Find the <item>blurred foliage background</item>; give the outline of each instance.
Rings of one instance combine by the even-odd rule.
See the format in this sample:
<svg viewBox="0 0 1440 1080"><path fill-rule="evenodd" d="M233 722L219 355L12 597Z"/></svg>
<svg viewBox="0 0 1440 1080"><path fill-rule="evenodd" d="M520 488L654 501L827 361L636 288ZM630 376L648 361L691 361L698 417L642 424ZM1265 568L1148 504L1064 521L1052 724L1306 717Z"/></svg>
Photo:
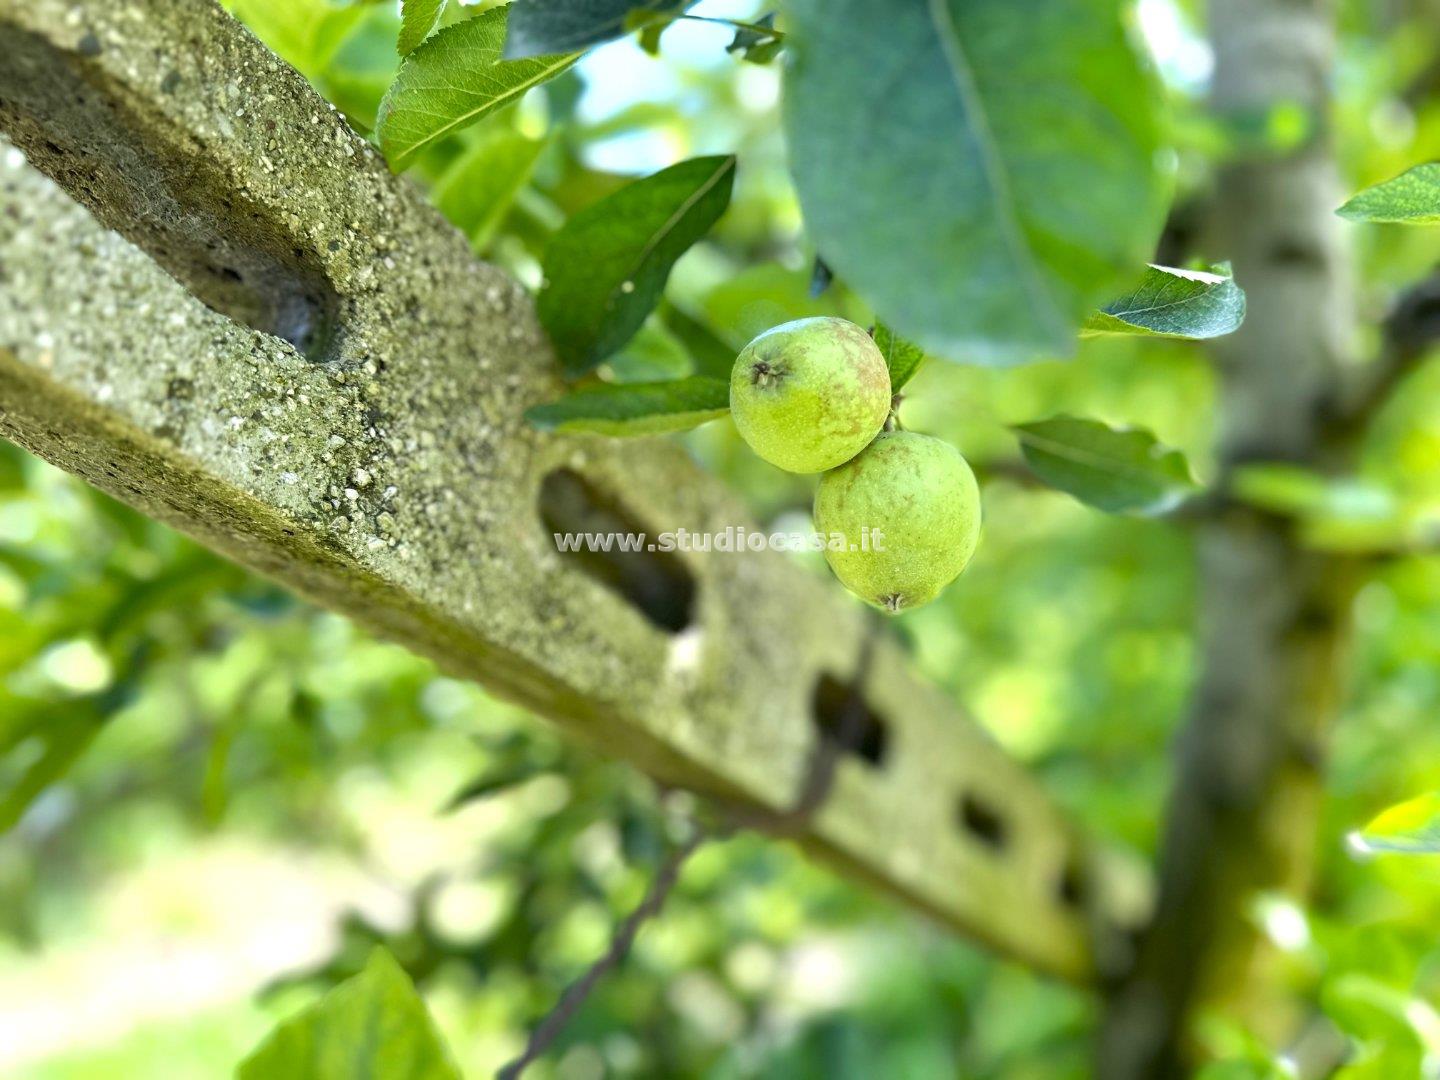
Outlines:
<svg viewBox="0 0 1440 1080"><path fill-rule="evenodd" d="M605 945L614 921L638 900L674 822L647 780L563 744L543 724L288 596L8 446L0 446L0 1075L31 1079L223 1076L272 1024L361 966L372 942L383 939L418 982L463 1067L482 1076L516 1053L530 1024ZM971 571L937 603L897 621L919 670L954 693L1084 826L1113 844L1141 880L1154 848L1167 779L1166 752L1191 680L1194 591L1190 540L1180 526L1109 518L1025 482L1007 425L1062 411L1145 425L1205 469L1212 426L1212 372L1201 348L1161 339L1089 341L1077 360L1002 372L930 362L909 389L906 426L950 438L973 461L985 487L986 537ZM804 862L790 847L744 836L703 850L625 968L601 987L538 1076L1066 1078L1086 1076L1096 1002L987 955ZM735 346L780 320L814 313L867 314L839 288L816 299L777 124L778 70L726 54L727 28L685 21L666 31L658 58L625 41L599 49L564 78L427 153L413 175L483 253L534 286L545 238L562 219L633 177L701 152L741 155L734 204L714 235L677 266L670 300ZM1287 957L1279 976L1316 1037L1354 1042L1348 1077L1432 1075L1440 1058L1440 863L1350 857L1343 836L1385 805L1440 784L1440 562L1415 556L1380 563L1358 599L1354 692L1333 750L1316 901L1267 897L1253 913ZM1424 0L1348 1L1338 79L1340 153L1354 188L1440 155L1439 19ZM232 9L365 131L396 68L397 5L313 0L228 0ZM1303 120L1277 113L1251 131L1221 130L1202 110L1210 65L1201 9L1179 0L1140 0L1137 17L1171 96L1179 223L1236 140L1293 141ZM1440 370L1422 369L1378 425L1340 514L1429 522L1440 502ZM764 466L723 420L685 437L694 453L780 528L805 528L812 481ZM1362 306L1375 318L1440 256L1440 232L1357 227ZM619 380L678 374L689 364L673 318L657 317L610 367ZM1207 1026L1217 1076L1287 1075L1245 1031ZM707 0L696 13L748 19L765 10L743 0Z"/></svg>

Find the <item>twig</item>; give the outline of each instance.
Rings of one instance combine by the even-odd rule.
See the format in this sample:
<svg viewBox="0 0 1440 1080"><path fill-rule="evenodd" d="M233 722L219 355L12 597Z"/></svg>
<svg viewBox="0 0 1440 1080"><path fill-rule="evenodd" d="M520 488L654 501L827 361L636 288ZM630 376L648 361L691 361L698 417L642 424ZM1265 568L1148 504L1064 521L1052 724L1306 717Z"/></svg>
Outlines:
<svg viewBox="0 0 1440 1080"><path fill-rule="evenodd" d="M778 40L783 40L785 36L783 32L776 30L773 26L769 26L759 23L720 17L712 17L687 14L675 16L675 20L695 21L727 26L735 29L748 31L769 39Z"/></svg>
<svg viewBox="0 0 1440 1080"><path fill-rule="evenodd" d="M881 624L879 613L871 612L855 674L834 735L817 739L794 805L780 813L736 806L727 807L723 826L708 829L692 819L690 835L670 852L658 870L642 902L619 925L605 953L563 992L555 1006L534 1028L521 1055L498 1071L496 1080L517 1080L557 1039L604 976L619 966L626 958L644 924L659 913L677 883L687 859L707 841L724 837L743 827L755 828L783 838L798 834L830 793L840 755L857 744L863 731L866 712L863 689L869 673Z"/></svg>
<svg viewBox="0 0 1440 1080"><path fill-rule="evenodd" d="M642 902L619 926L605 954L565 990L558 1002L533 1031L522 1054L497 1073L498 1080L515 1080L550 1047L604 976L620 965L628 954L641 927L660 911L677 882L685 862L710 836L697 827L685 841L673 850L662 864Z"/></svg>
<svg viewBox="0 0 1440 1080"><path fill-rule="evenodd" d="M1363 382L1353 388L1347 400L1341 403L1333 418L1333 428L1341 437L1362 434L1368 421L1390 399L1398 385L1425 360L1433 346L1440 341L1440 268L1403 293L1383 324L1383 349L1380 357L1366 370Z"/></svg>

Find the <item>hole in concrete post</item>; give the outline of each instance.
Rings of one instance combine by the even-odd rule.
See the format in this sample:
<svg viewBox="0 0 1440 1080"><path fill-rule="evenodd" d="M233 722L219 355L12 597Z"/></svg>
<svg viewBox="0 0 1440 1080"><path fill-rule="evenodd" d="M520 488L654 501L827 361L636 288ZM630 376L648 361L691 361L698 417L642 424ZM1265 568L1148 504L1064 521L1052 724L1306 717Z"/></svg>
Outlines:
<svg viewBox="0 0 1440 1080"><path fill-rule="evenodd" d="M692 622L696 588L694 579L680 558L672 552L641 550L620 551L619 538L646 534L644 526L636 522L617 501L608 497L571 469L558 469L543 478L539 495L539 513L544 526L552 534L603 534L611 539L610 550L592 550L581 544L561 555L636 607L652 624L671 633L678 633ZM642 547L654 541L647 538Z"/></svg>
<svg viewBox="0 0 1440 1080"><path fill-rule="evenodd" d="M958 811L959 822L968 833L997 852L1005 847L1008 837L1007 825L1001 813L989 802L972 793L966 793L960 800Z"/></svg>
<svg viewBox="0 0 1440 1080"><path fill-rule="evenodd" d="M179 132L132 87L116 84L100 66L106 43L88 34L76 52L61 49L37 35L6 24L0 56L0 127L32 164L93 213L97 220L141 248L206 306L242 324L290 342L307 357L318 360L330 356L340 309L339 297L316 256L282 221L246 197L194 137ZM153 93L184 93L184 86L159 86Z"/></svg>
<svg viewBox="0 0 1440 1080"><path fill-rule="evenodd" d="M853 735L846 750L877 769L883 765L888 749L888 726L861 697L857 702L852 693L852 687L828 674L822 674L816 683L812 703L812 716L821 738L839 740L848 727ZM853 728L845 712L858 703L860 710L857 723Z"/></svg>
<svg viewBox="0 0 1440 1080"><path fill-rule="evenodd" d="M1068 906L1079 907L1085 903L1085 884L1084 877L1079 865L1072 859L1066 863L1057 886L1058 895L1062 902Z"/></svg>

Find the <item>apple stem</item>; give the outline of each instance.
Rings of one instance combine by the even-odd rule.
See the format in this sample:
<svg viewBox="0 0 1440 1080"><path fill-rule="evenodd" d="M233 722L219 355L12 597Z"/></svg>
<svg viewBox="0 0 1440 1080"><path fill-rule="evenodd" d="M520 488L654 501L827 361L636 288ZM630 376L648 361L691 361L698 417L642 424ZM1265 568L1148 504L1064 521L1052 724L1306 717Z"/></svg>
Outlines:
<svg viewBox="0 0 1440 1080"><path fill-rule="evenodd" d="M889 432L904 430L900 420L898 411L903 399L903 394L897 393L893 395L889 413L883 426L883 430Z"/></svg>

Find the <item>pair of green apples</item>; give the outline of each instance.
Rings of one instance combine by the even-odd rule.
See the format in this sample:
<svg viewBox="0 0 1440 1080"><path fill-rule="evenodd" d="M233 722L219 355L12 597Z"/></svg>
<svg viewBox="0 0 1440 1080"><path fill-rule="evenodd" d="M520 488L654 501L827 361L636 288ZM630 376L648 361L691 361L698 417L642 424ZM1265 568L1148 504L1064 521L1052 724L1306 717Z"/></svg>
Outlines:
<svg viewBox="0 0 1440 1080"><path fill-rule="evenodd" d="M963 571L977 547L981 518L979 491L971 469L956 448L934 437L886 428L893 404L889 367L871 335L847 319L808 318L780 325L759 335L739 353L731 374L730 408L740 434L764 460L793 473L822 473L814 503L814 527L827 541L824 557L847 589L872 605L893 613L927 604Z"/></svg>

